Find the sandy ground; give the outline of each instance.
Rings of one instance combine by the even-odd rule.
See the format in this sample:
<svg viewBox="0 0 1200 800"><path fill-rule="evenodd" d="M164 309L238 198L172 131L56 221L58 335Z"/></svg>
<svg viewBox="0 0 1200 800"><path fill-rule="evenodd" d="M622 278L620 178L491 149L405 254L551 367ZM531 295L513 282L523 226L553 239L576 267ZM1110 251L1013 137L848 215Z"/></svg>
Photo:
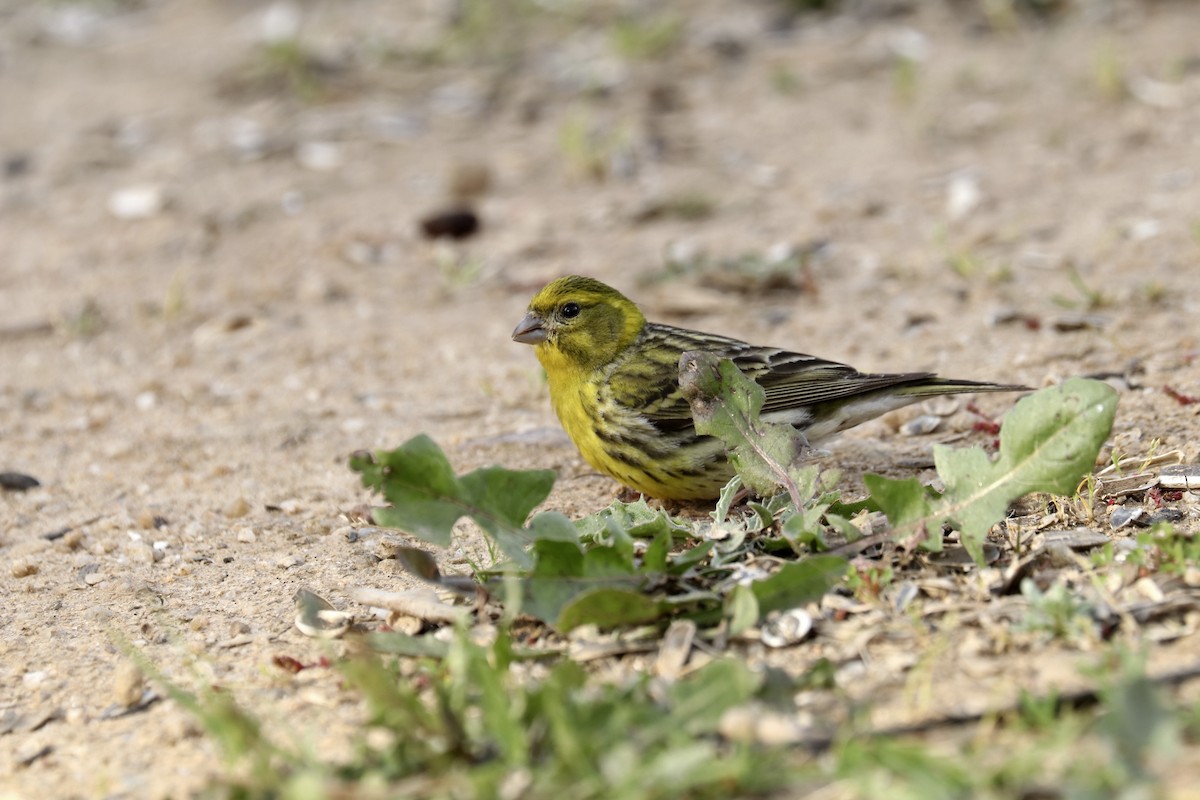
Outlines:
<svg viewBox="0 0 1200 800"><path fill-rule="evenodd" d="M535 288L565 272L595 275L634 296L650 317L844 360L866 370L933 370L955 377L1039 384L1082 373L1124 374L1114 440L1123 455L1175 449L1197 460L1200 417L1161 388L1200 396L1200 40L1194 8L1183 2L1091 4L1059 21L997 30L969 10L902 2L779 26L771 3L693 3L676 49L657 61L617 57L605 32L497 23L496 35L448 46L443 3L311 2L292 7L201 0L0 4L0 468L35 475L41 487L0 493L0 791L2 796L152 797L193 793L223 768L209 739L170 701L116 715L138 689L114 643L126 639L182 683L229 688L283 737L295 736L334 756L345 751L361 713L322 669L291 676L270 664L281 653L310 663L325 651L292 627L294 592L305 587L354 612L352 587L405 588L409 580L365 538L350 542L345 512L371 500L345 465L352 450L394 446L422 431L439 440L462 470L489 463L557 469L561 478L548 505L575 516L607 506L616 486L587 468L555 422L533 352L508 338ZM819 244L806 290L729 293L691 275L654 282L666 259L727 258ZM852 490L864 470L931 477L907 466L974 422L962 411L931 436L903 437L882 420L848 434L832 451ZM445 202L449 177L475 163L491 170L491 188L479 203L484 233L463 243L425 241L416 221ZM326 66L289 88L261 42L296 21L305 51ZM987 668L1007 686L1049 687L1076 662L1020 653ZM981 691L948 654L925 674L947 677L933 704L957 708ZM884 719L906 719L905 661L884 662L896 699L879 694ZM1196 637L1188 634L1154 652L1163 668L1196 663ZM681 197L702 198L714 207L703 221L669 214ZM564 141L570 130L594 131L592 168ZM980 405L1002 413L1013 399L990 395Z"/></svg>

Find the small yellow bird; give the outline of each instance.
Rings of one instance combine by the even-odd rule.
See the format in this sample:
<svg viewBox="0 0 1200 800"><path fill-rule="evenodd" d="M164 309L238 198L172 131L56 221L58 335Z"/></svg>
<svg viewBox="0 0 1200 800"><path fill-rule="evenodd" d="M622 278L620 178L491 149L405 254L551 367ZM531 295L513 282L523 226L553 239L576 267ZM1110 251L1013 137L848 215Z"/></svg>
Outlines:
<svg viewBox="0 0 1200 800"><path fill-rule="evenodd" d="M762 420L791 424L814 443L891 410L937 395L971 392L1020 391L1027 387L938 378L932 373L864 374L846 365L777 348L757 346L731 338L648 322L635 304L618 291L590 277L566 276L549 283L532 298L527 313L511 334L515 341L535 346L536 355L547 373L552 404L563 426L589 464L632 489L652 497L677 500L715 499L733 474L722 441L695 433L690 407L679 387L679 358L684 351L705 350L732 361L765 391Z"/></svg>

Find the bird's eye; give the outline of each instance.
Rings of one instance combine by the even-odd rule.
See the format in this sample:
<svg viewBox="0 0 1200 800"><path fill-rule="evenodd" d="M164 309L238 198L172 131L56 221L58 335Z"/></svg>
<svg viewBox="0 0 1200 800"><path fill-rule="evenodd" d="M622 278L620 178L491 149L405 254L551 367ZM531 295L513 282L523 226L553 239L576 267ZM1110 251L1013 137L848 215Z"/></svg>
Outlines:
<svg viewBox="0 0 1200 800"><path fill-rule="evenodd" d="M581 313L581 308L579 304L574 302L568 302L562 306L560 314L564 318L569 319L577 317Z"/></svg>

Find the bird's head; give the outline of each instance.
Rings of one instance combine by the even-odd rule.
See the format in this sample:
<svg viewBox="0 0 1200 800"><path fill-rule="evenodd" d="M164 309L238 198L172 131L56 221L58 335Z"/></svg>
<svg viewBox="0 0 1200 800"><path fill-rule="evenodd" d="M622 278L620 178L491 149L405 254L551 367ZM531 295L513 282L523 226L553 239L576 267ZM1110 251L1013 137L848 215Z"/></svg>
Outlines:
<svg viewBox="0 0 1200 800"><path fill-rule="evenodd" d="M566 276L549 283L534 296L529 305L527 314L515 328L511 337L516 341L536 346L539 358L549 372L558 366L576 369L594 369L610 362L636 339L645 325L645 318L635 304L616 290L594 279L577 276Z"/></svg>

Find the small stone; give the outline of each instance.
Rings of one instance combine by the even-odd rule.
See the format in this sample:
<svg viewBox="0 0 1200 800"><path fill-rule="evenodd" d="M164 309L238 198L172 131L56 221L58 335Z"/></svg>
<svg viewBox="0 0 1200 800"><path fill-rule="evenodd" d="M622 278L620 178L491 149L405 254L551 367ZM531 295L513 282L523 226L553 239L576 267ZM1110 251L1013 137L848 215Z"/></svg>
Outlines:
<svg viewBox="0 0 1200 800"><path fill-rule="evenodd" d="M0 472L0 488L12 491L25 491L42 485L35 477L21 473L13 472Z"/></svg>
<svg viewBox="0 0 1200 800"><path fill-rule="evenodd" d="M223 511L226 517L233 518L240 518L246 516L251 510L251 506L245 498L240 496Z"/></svg>
<svg viewBox="0 0 1200 800"><path fill-rule="evenodd" d="M976 176L969 173L961 173L952 177L947 189L946 214L952 221L958 221L965 218L978 208L983 199L983 194Z"/></svg>
<svg viewBox="0 0 1200 800"><path fill-rule="evenodd" d="M410 636L415 636L420 633L424 626L424 621L417 617L404 614L395 613L388 617L388 622L389 626L393 631Z"/></svg>
<svg viewBox="0 0 1200 800"><path fill-rule="evenodd" d="M132 662L126 661L118 665L114 675L113 690L113 701L122 708L132 708L139 704L142 698L145 686L144 676L139 668Z"/></svg>
<svg viewBox="0 0 1200 800"><path fill-rule="evenodd" d="M153 564L156 560L154 550L148 543L142 542L131 542L126 547L126 552L129 559L135 563Z"/></svg>
<svg viewBox="0 0 1200 800"><path fill-rule="evenodd" d="M84 583L89 586L94 586L105 581L106 577L104 574L97 571L93 571L84 576Z"/></svg>
<svg viewBox="0 0 1200 800"><path fill-rule="evenodd" d="M722 714L718 726L719 734L730 741L746 743L754 741L756 725L760 710L749 705L741 705L729 708Z"/></svg>
<svg viewBox="0 0 1200 800"><path fill-rule="evenodd" d="M931 54L931 45L928 37L916 29L909 27L902 27L891 32L887 38L888 49L895 55L903 59L918 63L928 60Z"/></svg>
<svg viewBox="0 0 1200 800"><path fill-rule="evenodd" d="M165 206L165 195L161 187L153 185L139 185L117 190L110 195L108 201L108 209L111 214L119 219L130 220L144 219L152 217L160 213Z"/></svg>
<svg viewBox="0 0 1200 800"><path fill-rule="evenodd" d="M146 391L137 395L135 399L135 407L141 411L147 411L157 406L158 398L156 393L152 391Z"/></svg>
<svg viewBox="0 0 1200 800"><path fill-rule="evenodd" d="M447 238L457 240L465 239L477 233L481 226L480 218L472 209L464 207L456 207L434 212L422 218L419 223L420 229L424 237L432 239Z"/></svg>
<svg viewBox="0 0 1200 800"><path fill-rule="evenodd" d="M22 684L28 688L36 688L46 681L49 672L41 670L26 672L22 677Z"/></svg>
<svg viewBox="0 0 1200 800"><path fill-rule="evenodd" d="M255 542L257 537L255 531L249 527L240 527L236 533L236 542L250 544Z"/></svg>
<svg viewBox="0 0 1200 800"><path fill-rule="evenodd" d="M1154 580L1148 577L1139 578L1132 587L1148 600L1154 603L1161 603L1165 601L1165 596L1162 590Z"/></svg>
<svg viewBox="0 0 1200 800"><path fill-rule="evenodd" d="M793 744L799 740L803 733L797 722L792 718L777 712L766 711L756 719L755 732L755 740L759 743L769 747L778 747Z"/></svg>
<svg viewBox="0 0 1200 800"><path fill-rule="evenodd" d="M287 569L303 565L306 562L304 556L296 554L281 556L275 560L275 564L278 568Z"/></svg>
<svg viewBox="0 0 1200 800"><path fill-rule="evenodd" d="M19 558L11 563L11 574L16 578L28 577L37 574L39 570L38 566L27 558Z"/></svg>
<svg viewBox="0 0 1200 800"><path fill-rule="evenodd" d="M301 11L295 4L288 2L274 2L262 14L258 22L258 35L261 42L268 44L277 44L295 40L299 33L301 24Z"/></svg>
<svg viewBox="0 0 1200 800"><path fill-rule="evenodd" d="M903 436L915 436L926 435L935 431L941 425L942 417L930 414L919 416L907 422L900 426L899 431Z"/></svg>
<svg viewBox="0 0 1200 800"><path fill-rule="evenodd" d="M1154 219L1140 219L1129 222L1126 228L1126 236L1134 242L1144 241L1158 236L1162 230L1162 223Z"/></svg>
<svg viewBox="0 0 1200 800"><path fill-rule="evenodd" d="M315 171L331 171L341 167L345 160L341 146L335 143L314 141L301 143L297 146L295 156L299 164L307 169Z"/></svg>

